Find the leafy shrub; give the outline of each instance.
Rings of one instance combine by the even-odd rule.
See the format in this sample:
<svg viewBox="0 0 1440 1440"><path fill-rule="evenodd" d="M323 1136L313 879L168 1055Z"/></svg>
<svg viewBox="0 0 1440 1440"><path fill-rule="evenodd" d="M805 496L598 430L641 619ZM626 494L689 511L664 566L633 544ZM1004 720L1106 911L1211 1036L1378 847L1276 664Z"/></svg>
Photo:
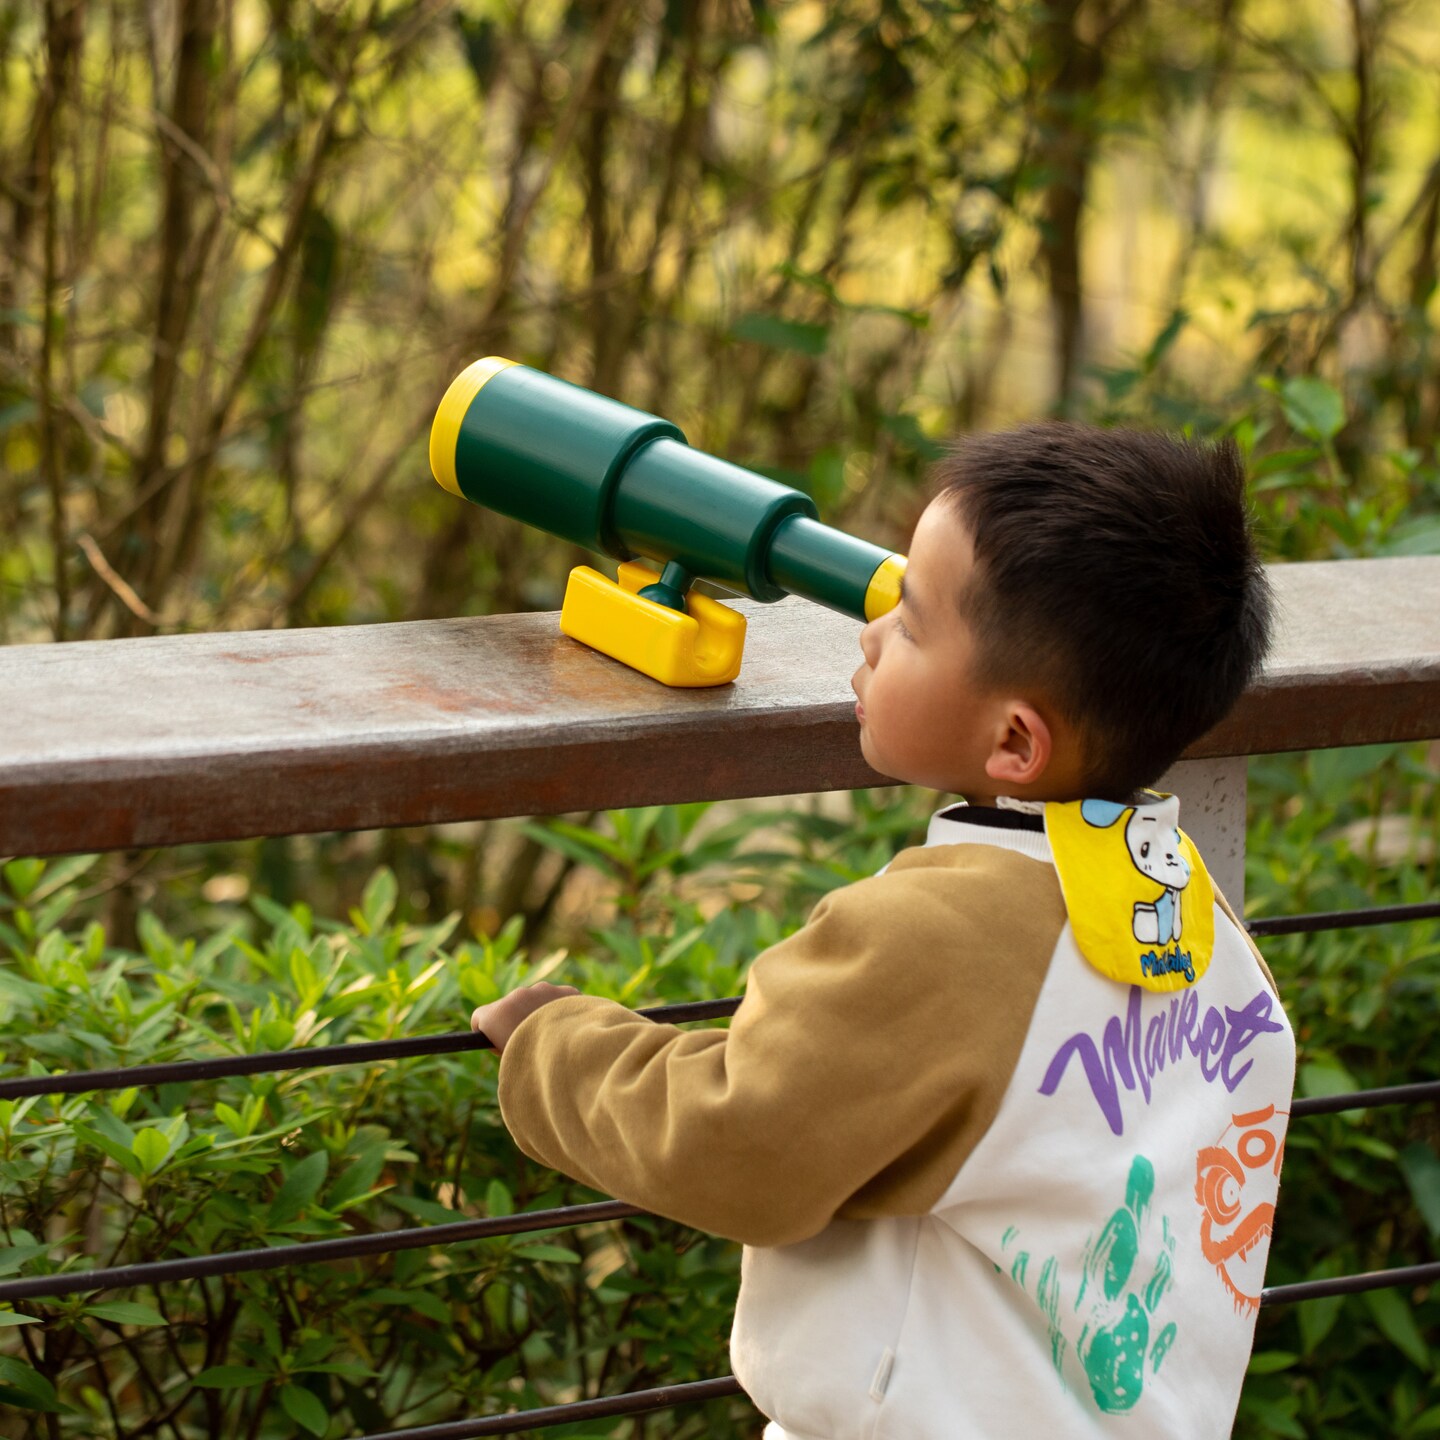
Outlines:
<svg viewBox="0 0 1440 1440"><path fill-rule="evenodd" d="M737 1270L734 1246L656 1221L636 1221L379 1258L27 1305L4 1315L0 1434L339 1436L721 1372ZM0 1277L280 1244L594 1199L580 1187L526 1163L498 1120L493 1057L471 1053L375 1067L335 1069L0 1104ZM742 960L779 934L769 914L737 906L703 919L690 912L684 942L656 953L632 936L636 972L561 952L535 961L517 949L517 924L490 941L447 945L455 922L417 929L393 922L394 877L379 871L347 926L255 898L255 916L200 940L175 938L145 914L138 954L109 949L100 926L67 924L84 861L7 864L0 972L0 1045L33 1073L226 1051L238 1052L464 1028L470 1008L522 982L562 970L597 994L679 1000L739 989ZM675 1435L730 1435L722 1404L679 1420Z"/></svg>
<svg viewBox="0 0 1440 1440"><path fill-rule="evenodd" d="M1424 901L1435 898L1440 786L1422 748L1381 746L1252 760L1247 876L1249 914L1283 914ZM1237 1435L1349 1438L1440 1434L1440 1392L1434 1336L1440 1332L1440 1297L1430 1288L1386 1290L1262 1312ZM1440 1130L1434 1106L1413 1106L1295 1120L1290 1129L1268 1284L1420 1263L1440 1258ZM1440 991L1440 921L1271 938L1262 942L1300 1041L1299 1095L1316 1095L1437 1078L1434 1032ZM1382 854L1376 817L1400 819L1395 854Z"/></svg>

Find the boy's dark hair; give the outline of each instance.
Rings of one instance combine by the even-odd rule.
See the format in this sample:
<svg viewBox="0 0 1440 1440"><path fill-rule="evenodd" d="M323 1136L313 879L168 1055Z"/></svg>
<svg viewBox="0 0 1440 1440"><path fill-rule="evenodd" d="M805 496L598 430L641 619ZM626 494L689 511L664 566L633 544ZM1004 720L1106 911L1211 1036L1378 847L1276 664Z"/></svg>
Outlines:
<svg viewBox="0 0 1440 1440"><path fill-rule="evenodd" d="M1056 422L963 438L939 467L939 478L972 535L976 565L959 604L977 639L982 682L996 685L1037 684L1080 732L1086 764L1084 795L1121 800L1156 780L1192 742L1223 718L1259 670L1271 637L1271 595L1249 531L1243 461L1233 441L1198 443L1160 434Z"/></svg>

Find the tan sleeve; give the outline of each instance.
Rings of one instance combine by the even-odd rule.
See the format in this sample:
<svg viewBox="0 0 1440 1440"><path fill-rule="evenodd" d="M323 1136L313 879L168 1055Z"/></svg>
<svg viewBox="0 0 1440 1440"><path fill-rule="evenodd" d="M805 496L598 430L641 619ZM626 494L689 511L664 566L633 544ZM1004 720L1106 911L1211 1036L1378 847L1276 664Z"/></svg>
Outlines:
<svg viewBox="0 0 1440 1440"><path fill-rule="evenodd" d="M994 1118L1013 1070L1065 916L1053 867L995 847L966 845L904 851L884 874L826 896L803 929L758 957L750 973L745 997L728 1031L685 1032L636 1017L619 1005L594 997L571 997L543 1007L520 1024L502 1055L499 1094L505 1121L524 1153L612 1195L688 1224L753 1245L775 1246L814 1236L834 1218L924 1213L936 1202Z"/></svg>
<svg viewBox="0 0 1440 1440"><path fill-rule="evenodd" d="M1278 988L1266 961L1248 930L1236 914L1216 885L1213 894L1225 914L1234 925L1251 952L1271 990L1279 1000Z"/></svg>

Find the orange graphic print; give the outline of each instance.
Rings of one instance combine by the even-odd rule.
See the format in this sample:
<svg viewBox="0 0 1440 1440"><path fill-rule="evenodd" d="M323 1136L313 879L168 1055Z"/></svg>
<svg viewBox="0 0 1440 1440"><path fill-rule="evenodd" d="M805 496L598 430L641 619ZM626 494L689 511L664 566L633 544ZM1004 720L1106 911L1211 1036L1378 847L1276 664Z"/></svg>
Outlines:
<svg viewBox="0 0 1440 1440"><path fill-rule="evenodd" d="M1265 1262L1273 1227L1287 1113L1271 1107L1235 1116L1215 1145L1202 1148L1197 1155L1195 1197L1204 1212L1200 1225L1202 1251L1233 1298L1238 1313L1255 1312L1259 1307Z"/></svg>

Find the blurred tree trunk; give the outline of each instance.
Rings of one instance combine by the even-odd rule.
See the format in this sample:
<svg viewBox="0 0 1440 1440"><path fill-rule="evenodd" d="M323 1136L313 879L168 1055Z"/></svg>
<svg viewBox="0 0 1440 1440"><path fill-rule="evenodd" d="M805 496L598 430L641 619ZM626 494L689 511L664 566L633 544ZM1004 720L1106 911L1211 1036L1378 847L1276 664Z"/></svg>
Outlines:
<svg viewBox="0 0 1440 1440"><path fill-rule="evenodd" d="M1215 30L1206 77L1200 119L1200 134L1184 193L1185 228L1177 260L1170 277L1166 310L1172 315L1182 310L1194 262L1208 236L1210 221L1210 194L1217 166L1222 125L1226 115L1234 75L1238 24L1243 0L1218 0L1215 12Z"/></svg>
<svg viewBox="0 0 1440 1440"><path fill-rule="evenodd" d="M1369 388L1378 380L1388 385L1378 372L1395 368L1378 351L1378 331L1385 328L1375 296L1376 270L1379 260L1373 243L1371 217L1375 202L1374 169L1380 108L1375 86L1376 52L1381 40L1382 9L1368 0L1348 0L1354 106L1344 135L1350 155L1350 204L1345 237L1348 275L1345 297L1327 333L1338 341L1341 366L1356 387ZM1335 438L1336 453L1346 474L1358 474L1372 445L1372 406L1353 406L1346 425Z"/></svg>
<svg viewBox="0 0 1440 1440"><path fill-rule="evenodd" d="M57 302L61 282L59 244L61 194L57 180L59 154L64 143L63 125L71 93L76 88L84 35L83 0L45 0L45 66L36 116L33 172L37 198L43 211L42 232L41 333L37 392L42 465L50 506L50 541L53 560L55 600L54 638L61 642L70 636L69 542L65 509L64 426L55 395L57 333L62 322Z"/></svg>
<svg viewBox="0 0 1440 1440"><path fill-rule="evenodd" d="M1051 0L1042 8L1034 42L1034 65L1039 81L1038 158L1045 180L1040 238L1054 328L1054 411L1066 416L1075 410L1079 367L1083 361L1085 321L1081 229L1091 171L1101 134L1099 107L1109 59L1107 48L1120 28L1139 10L1139 0L1109 0L1099 4L1084 0Z"/></svg>
<svg viewBox="0 0 1440 1440"><path fill-rule="evenodd" d="M584 182L586 225L589 243L590 294L588 315L592 349L590 386L603 394L613 394L627 336L619 331L614 300L615 237L612 230L610 181L607 176L612 119L622 103L616 89L622 69L616 55L607 48L596 66L594 92L580 144Z"/></svg>
<svg viewBox="0 0 1440 1440"><path fill-rule="evenodd" d="M1433 365L1434 340L1425 318L1440 279L1437 250L1440 246L1440 158L1433 163L1416 203L1418 224L1415 253L1408 272L1406 320L1415 337L1416 354L1414 364L1417 380L1404 397L1405 438L1408 445L1423 452L1432 450L1440 436L1440 383Z"/></svg>
<svg viewBox="0 0 1440 1440"><path fill-rule="evenodd" d="M179 520L171 488L184 470L180 457L169 454L173 411L180 379L182 353L217 227L212 223L195 233L206 181L213 90L211 68L219 12L217 0L188 0L179 8L179 37L170 103L164 108L159 93L155 98L159 132L162 202L159 241L159 265L149 386L149 421L133 480L137 503L126 561L133 559L141 597L157 610L164 599L157 589L165 580L162 555L167 521L173 526ZM138 634L155 628L139 616L128 612L120 618L121 633Z"/></svg>
<svg viewBox="0 0 1440 1440"><path fill-rule="evenodd" d="M1370 217L1375 198L1372 191L1379 103L1375 88L1376 49L1380 42L1378 7L1365 0L1348 0L1352 50L1351 74L1354 88L1354 108L1347 135L1351 166L1351 201L1346 234L1350 291L1345 308L1347 312L1361 306L1371 291L1374 278L1370 239Z"/></svg>

